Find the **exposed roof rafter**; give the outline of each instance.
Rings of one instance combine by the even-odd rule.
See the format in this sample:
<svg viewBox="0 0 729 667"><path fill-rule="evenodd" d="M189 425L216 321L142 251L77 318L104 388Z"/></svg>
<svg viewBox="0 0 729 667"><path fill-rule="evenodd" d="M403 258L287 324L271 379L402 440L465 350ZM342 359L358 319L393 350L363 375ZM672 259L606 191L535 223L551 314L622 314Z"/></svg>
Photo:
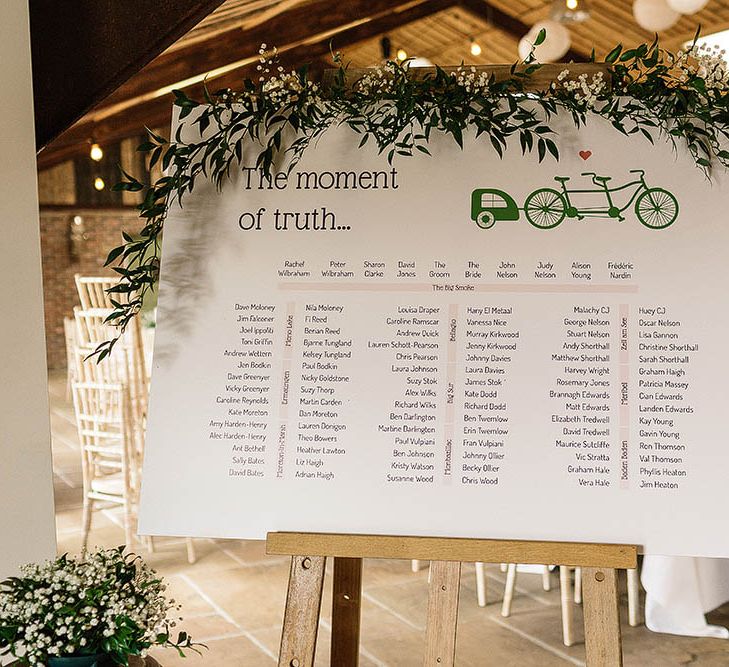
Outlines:
<svg viewBox="0 0 729 667"><path fill-rule="evenodd" d="M47 144L174 42L187 32L223 2L223 0L137 0L133 3L116 0L77 0L73 5L55 0L33 0L30 4L31 37L36 131L36 143L39 149Z"/></svg>
<svg viewBox="0 0 729 667"><path fill-rule="evenodd" d="M202 96L201 83L207 70L203 69L197 78L191 77L183 86L178 79L167 78L159 72L153 76L160 77L155 81L165 81L165 87L133 98L123 97L120 91L65 133L48 150L39 154L39 168L47 168L81 153L84 149L84 143L91 135L99 142L118 140L150 125L158 126L169 122L171 115L171 100L168 94L170 88L182 87L192 96ZM350 18L346 22L335 24L316 22L317 32L289 32L286 43L278 45L281 61L287 67L299 66L306 62L322 63L332 49L337 50L364 41L454 6L458 0L413 0L395 5L391 0L350 0L378 11L360 18ZM231 64L231 53L214 50L216 60L207 62L217 64L221 70L216 77L207 79L208 86L213 89L239 86L242 78L255 76L260 34L255 41L253 54ZM331 7L329 0L320 0L316 5L327 3ZM291 35L298 37L299 41L292 41ZM143 69L135 80L144 74Z"/></svg>

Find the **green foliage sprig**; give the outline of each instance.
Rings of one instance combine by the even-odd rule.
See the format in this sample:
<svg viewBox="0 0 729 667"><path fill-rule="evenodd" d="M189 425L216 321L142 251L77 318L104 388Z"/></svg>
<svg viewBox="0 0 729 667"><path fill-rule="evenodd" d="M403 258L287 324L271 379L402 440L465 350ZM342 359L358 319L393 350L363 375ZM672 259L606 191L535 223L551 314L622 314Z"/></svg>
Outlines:
<svg viewBox="0 0 729 667"><path fill-rule="evenodd" d="M158 280L160 242L167 211L180 204L202 176L220 188L253 147L256 167L269 177L278 169L292 170L313 141L333 126L345 125L360 137L359 146L372 142L388 161L428 151L428 142L435 133L449 136L462 148L465 133L472 130L502 156L510 142L518 140L522 154L536 152L537 160L559 159L559 149L550 122L558 112L566 112L579 129L592 115L604 118L621 134L643 138L651 143L663 138L686 150L707 174L716 163L729 167L729 153L725 148L729 134L729 73L719 52L695 46L676 54L663 50L656 41L625 50L619 45L606 56L604 73L572 75L568 66L543 90L534 90L533 81L542 66L531 57L512 66L504 78L462 66L451 72L438 67L421 78L405 63L390 61L353 82L340 55L335 53L336 77L326 92L309 79L306 68L286 73L279 65L275 51L260 50L259 81L244 80L240 90L205 91L203 100L190 99L183 91L173 91L181 123L171 142L150 131L148 139L137 149L149 155L150 168L160 163L166 174L153 183L143 183L128 173L114 189L143 193L139 210L145 224L136 238L124 233L124 243L110 252L107 260L121 276L121 282L110 290L115 308L108 319L123 329L141 309L144 296ZM101 344L95 354L99 360L110 354L116 339ZM546 38L543 30L534 42L536 47Z"/></svg>

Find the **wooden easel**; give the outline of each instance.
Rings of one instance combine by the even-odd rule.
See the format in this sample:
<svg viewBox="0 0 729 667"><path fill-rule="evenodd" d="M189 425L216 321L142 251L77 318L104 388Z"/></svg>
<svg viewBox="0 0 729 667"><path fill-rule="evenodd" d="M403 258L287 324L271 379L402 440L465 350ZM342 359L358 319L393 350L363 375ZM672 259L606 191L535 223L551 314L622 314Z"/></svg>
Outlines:
<svg viewBox="0 0 729 667"><path fill-rule="evenodd" d="M617 569L631 569L637 566L637 547L628 545L449 538L274 532L267 535L267 553L292 556L278 667L313 667L323 588L326 557L334 557L331 646L331 665L338 667L354 667L358 666L359 652L362 558L414 559L432 561L428 601L424 666L447 667L454 665L461 562L522 563L543 563L582 567L587 667L613 667L622 665L622 648L618 608Z"/></svg>

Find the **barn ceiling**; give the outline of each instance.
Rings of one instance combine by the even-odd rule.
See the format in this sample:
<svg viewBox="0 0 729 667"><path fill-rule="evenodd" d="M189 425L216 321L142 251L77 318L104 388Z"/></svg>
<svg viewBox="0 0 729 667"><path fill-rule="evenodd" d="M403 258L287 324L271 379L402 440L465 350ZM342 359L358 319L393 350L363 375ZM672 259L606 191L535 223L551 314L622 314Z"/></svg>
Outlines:
<svg viewBox="0 0 729 667"><path fill-rule="evenodd" d="M315 74L330 65L330 48L342 51L354 67L370 67L381 60L380 39L387 34L394 49L404 48L410 56L421 56L439 64L471 63L475 64L510 63L517 59L517 43L535 21L548 17L552 2L543 0L225 0L190 30L125 81L117 81L116 91L102 90L97 105L53 141L39 155L39 168L46 168L86 151L90 137L99 142L109 142L140 134L145 126L160 127L169 122L171 114L170 89L183 87L192 95L199 94L205 77L210 88L236 87L243 78L255 74L259 44L277 45L285 65L298 66L309 61ZM637 26L631 12L631 0L590 0L591 18L583 23L569 26L573 46L565 60L586 60L593 48L600 59L619 41L628 46L651 40L653 36ZM729 28L729 0L710 0L706 8L696 15L684 18L659 36L665 45L673 49L693 36L699 22L705 34ZM482 45L482 54L474 58L468 49L472 38Z"/></svg>

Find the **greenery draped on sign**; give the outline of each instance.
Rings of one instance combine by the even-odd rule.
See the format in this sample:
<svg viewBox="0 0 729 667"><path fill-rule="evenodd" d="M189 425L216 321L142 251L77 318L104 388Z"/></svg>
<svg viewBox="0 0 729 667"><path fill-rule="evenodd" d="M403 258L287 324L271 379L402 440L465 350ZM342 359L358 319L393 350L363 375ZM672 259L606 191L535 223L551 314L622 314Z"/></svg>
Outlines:
<svg viewBox="0 0 729 667"><path fill-rule="evenodd" d="M245 145L259 146L256 165L267 176L279 169L292 170L309 146L331 126L346 125L359 137L359 146L372 142L388 161L420 152L428 154L429 138L435 134L446 134L462 147L464 132L474 131L501 156L509 144L518 140L522 154L535 153L538 160L559 159L559 149L550 123L557 113L566 113L578 128L595 115L609 121L617 132L649 141L668 140L679 150L686 150L708 177L714 164L729 166L729 152L723 148L729 135L729 73L721 52L696 45L675 54L662 49L656 41L626 51L619 45L607 55L605 72L571 74L569 64L540 91L533 85L543 66L530 58L511 67L503 78L467 65L448 71L438 67L424 75L405 63L389 61L353 81L339 53L333 57L338 68L332 85L324 89L309 79L306 68L289 72L279 65L276 49L261 48L258 81L244 80L240 90L205 91L204 100L192 100L183 91L173 91L181 120L193 113L194 120L182 124L170 142L152 131L138 150L149 154L150 167L160 163L166 175L147 185L128 173L115 189L143 193L139 210L145 224L136 237L124 233L124 243L110 252L107 260L121 276L121 283L110 290L116 308L108 319L123 329L140 310L146 293L154 287L158 279L160 242L167 211L174 205L180 205L201 177L220 187L241 162ZM109 354L116 340L103 343L96 352L99 361ZM182 129L193 126L195 141L183 140ZM543 30L535 41L535 46L545 39Z"/></svg>

